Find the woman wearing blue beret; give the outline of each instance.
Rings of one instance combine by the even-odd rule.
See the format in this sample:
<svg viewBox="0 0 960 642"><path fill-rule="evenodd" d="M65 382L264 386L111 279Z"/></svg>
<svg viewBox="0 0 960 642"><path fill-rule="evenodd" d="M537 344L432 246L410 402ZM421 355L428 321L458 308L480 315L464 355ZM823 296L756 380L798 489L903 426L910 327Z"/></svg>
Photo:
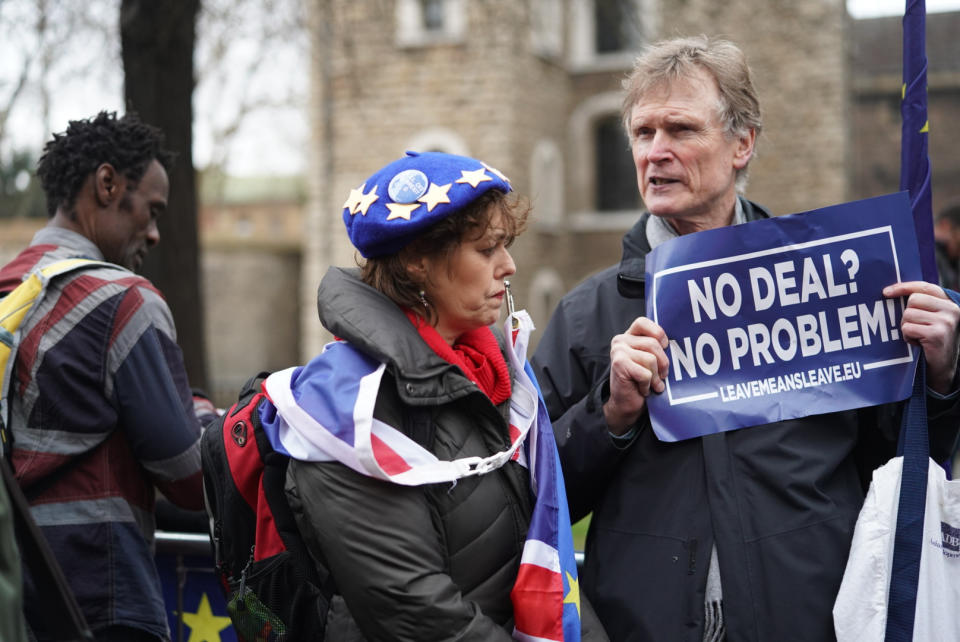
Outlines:
<svg viewBox="0 0 960 642"><path fill-rule="evenodd" d="M511 195L510 183L502 173L477 159L447 154L407 152L351 191L342 209L349 239L364 259L359 269L330 268L317 291L320 321L337 338L307 365L273 374L264 385L276 412L265 428L291 457L286 493L311 554L329 571L337 587L327 620L326 640L607 640L579 592L562 481L552 431L524 354L532 325L525 312L513 312L507 279L516 271L508 247L525 226L529 208ZM497 327L504 301L511 304L505 327Z"/></svg>

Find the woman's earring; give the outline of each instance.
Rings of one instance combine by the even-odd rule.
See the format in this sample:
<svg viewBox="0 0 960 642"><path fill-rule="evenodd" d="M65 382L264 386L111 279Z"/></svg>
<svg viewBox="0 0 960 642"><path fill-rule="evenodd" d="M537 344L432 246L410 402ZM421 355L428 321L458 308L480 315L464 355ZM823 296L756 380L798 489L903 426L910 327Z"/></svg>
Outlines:
<svg viewBox="0 0 960 642"><path fill-rule="evenodd" d="M425 291L421 289L419 292L419 300L421 304L425 309L429 309L429 304L425 297Z"/></svg>

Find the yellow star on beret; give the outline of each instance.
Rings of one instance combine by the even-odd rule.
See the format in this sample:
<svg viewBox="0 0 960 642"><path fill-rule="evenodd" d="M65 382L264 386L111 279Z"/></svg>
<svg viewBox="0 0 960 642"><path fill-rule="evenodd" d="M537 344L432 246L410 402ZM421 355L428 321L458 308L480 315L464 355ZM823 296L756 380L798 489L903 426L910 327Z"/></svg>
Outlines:
<svg viewBox="0 0 960 642"><path fill-rule="evenodd" d="M363 194L362 190L364 189L365 183L358 188L351 190L347 200L343 203L342 208L347 209L352 214L356 213L356 209L362 198Z"/></svg>
<svg viewBox="0 0 960 642"><path fill-rule="evenodd" d="M500 171L484 162L481 162L484 168L494 174L505 182L510 183L510 179Z"/></svg>
<svg viewBox="0 0 960 642"><path fill-rule="evenodd" d="M396 203L387 203L386 206L389 210L390 214L386 219L387 221L399 218L410 220L410 216L413 210L417 209L421 204L417 202L415 203L404 204Z"/></svg>
<svg viewBox="0 0 960 642"><path fill-rule="evenodd" d="M448 192L453 183L449 183L442 186L431 183L427 193L417 200L426 204L429 212L433 210L439 203L451 203Z"/></svg>
<svg viewBox="0 0 960 642"><path fill-rule="evenodd" d="M486 175L484 167L471 171L461 170L461 177L454 182L459 183L467 183L471 185L471 187L476 188L479 183L493 180L492 178Z"/></svg>
<svg viewBox="0 0 960 642"><path fill-rule="evenodd" d="M376 193L378 186L374 185L370 192L363 194L357 205L356 211L360 212L364 217L367 213L367 211L372 204L380 198Z"/></svg>

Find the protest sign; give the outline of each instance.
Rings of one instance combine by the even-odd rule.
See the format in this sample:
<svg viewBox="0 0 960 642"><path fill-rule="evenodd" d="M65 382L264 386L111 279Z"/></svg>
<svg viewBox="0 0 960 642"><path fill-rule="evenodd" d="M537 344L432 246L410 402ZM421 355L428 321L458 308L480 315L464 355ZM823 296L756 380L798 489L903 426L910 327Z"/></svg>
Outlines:
<svg viewBox="0 0 960 642"><path fill-rule="evenodd" d="M809 415L849 409L904 399L910 395L918 348L905 343L899 330L905 300L884 299L882 289L892 283L922 279L908 195L900 193L683 236L658 246L646 257L647 316L663 327L669 339L669 372L664 393L649 396L647 402L654 430L660 440L673 441Z"/></svg>

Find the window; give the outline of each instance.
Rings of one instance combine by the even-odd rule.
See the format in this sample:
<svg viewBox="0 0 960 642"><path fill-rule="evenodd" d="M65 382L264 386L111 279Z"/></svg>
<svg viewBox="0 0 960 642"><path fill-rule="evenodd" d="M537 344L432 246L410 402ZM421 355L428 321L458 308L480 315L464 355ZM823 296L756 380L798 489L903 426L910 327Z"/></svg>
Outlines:
<svg viewBox="0 0 960 642"><path fill-rule="evenodd" d="M556 271L550 268L541 268L535 273L530 285L527 308L533 320L548 320L552 313L566 292L562 279Z"/></svg>
<svg viewBox="0 0 960 642"><path fill-rule="evenodd" d="M594 127L595 171L595 186L594 199L595 209L600 212L635 210L640 204L635 169L626 135L621 124L619 115L608 115L597 120Z"/></svg>
<svg viewBox="0 0 960 642"><path fill-rule="evenodd" d="M564 194L565 184L563 178L563 167L560 149L554 141L547 139L542 139L535 144L531 160L531 191L530 195L534 208L534 220L538 226L554 227L560 225L564 218Z"/></svg>
<svg viewBox="0 0 960 642"><path fill-rule="evenodd" d="M635 3L631 0L594 0L594 33L595 53L601 54L639 50L641 43L640 17Z"/></svg>
<svg viewBox="0 0 960 642"><path fill-rule="evenodd" d="M612 91L590 96L573 110L569 123L570 153L566 158L569 168L566 175L570 183L565 195L569 199L567 221L573 229L596 230L626 230L634 223L642 206L636 181L636 174L627 138L620 121L621 93Z"/></svg>
<svg viewBox="0 0 960 642"><path fill-rule="evenodd" d="M396 40L399 47L419 47L462 42L465 33L466 13L466 0L396 0Z"/></svg>
<svg viewBox="0 0 960 642"><path fill-rule="evenodd" d="M563 0L533 0L531 4L531 39L532 49L535 54L548 58L553 58L559 56L562 50L563 10Z"/></svg>
<svg viewBox="0 0 960 642"><path fill-rule="evenodd" d="M420 0L422 13L422 25L425 30L435 32L442 31L444 26L444 4L443 0Z"/></svg>
<svg viewBox="0 0 960 642"><path fill-rule="evenodd" d="M574 71L598 71L628 69L649 35L658 32L655 22L659 0L570 0L569 41L569 61Z"/></svg>

